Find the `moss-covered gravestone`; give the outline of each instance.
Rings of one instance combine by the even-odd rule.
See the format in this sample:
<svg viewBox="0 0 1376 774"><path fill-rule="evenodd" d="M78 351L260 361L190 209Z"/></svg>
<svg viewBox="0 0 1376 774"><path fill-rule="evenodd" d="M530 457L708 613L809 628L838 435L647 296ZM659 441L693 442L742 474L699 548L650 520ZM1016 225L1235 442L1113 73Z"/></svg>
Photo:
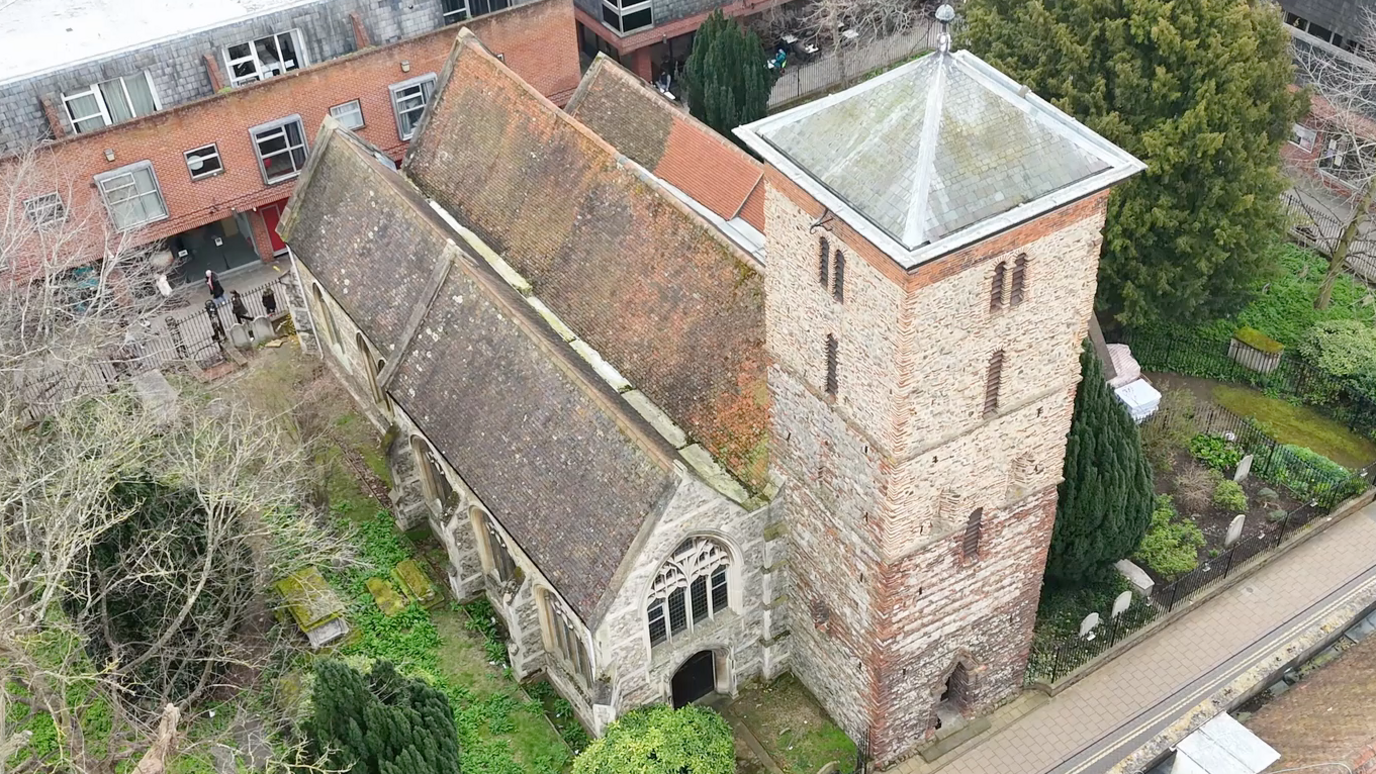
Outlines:
<svg viewBox="0 0 1376 774"><path fill-rule="evenodd" d="M309 640L312 648L319 649L342 640L350 633L350 627L342 616L345 608L342 602L325 580L317 568L309 567L295 572L275 584L275 588L283 598L286 609Z"/></svg>
<svg viewBox="0 0 1376 774"><path fill-rule="evenodd" d="M394 616L407 606L407 601L400 596L390 582L380 577L374 577L367 580L365 584L380 611L388 617Z"/></svg>
<svg viewBox="0 0 1376 774"><path fill-rule="evenodd" d="M409 598L418 602L424 607L429 608L433 607L442 601L442 597L421 567L412 559L408 559L396 565L392 573L393 577L398 583Z"/></svg>

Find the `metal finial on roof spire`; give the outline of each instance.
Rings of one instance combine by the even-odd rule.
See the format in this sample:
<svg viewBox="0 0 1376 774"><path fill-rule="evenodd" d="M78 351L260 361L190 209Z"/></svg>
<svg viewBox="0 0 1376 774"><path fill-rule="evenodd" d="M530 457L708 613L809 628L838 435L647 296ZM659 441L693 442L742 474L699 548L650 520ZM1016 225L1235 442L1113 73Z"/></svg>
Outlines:
<svg viewBox="0 0 1376 774"><path fill-rule="evenodd" d="M935 18L940 23L941 27L938 38L938 44L937 48L940 53L946 53L950 51L951 38L949 32L949 24L955 17L955 12L952 6L948 4L943 4L935 11Z"/></svg>

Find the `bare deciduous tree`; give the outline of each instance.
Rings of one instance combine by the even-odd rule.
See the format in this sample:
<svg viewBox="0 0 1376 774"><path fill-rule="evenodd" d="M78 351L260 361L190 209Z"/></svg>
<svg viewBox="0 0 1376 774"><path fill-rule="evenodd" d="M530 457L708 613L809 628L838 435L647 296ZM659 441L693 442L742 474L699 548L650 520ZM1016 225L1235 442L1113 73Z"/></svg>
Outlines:
<svg viewBox="0 0 1376 774"><path fill-rule="evenodd" d="M304 505L310 484L309 453L290 424L233 395L218 396L193 388L158 402L147 402L126 379L130 355L122 346L128 331L162 299L143 290L152 276L147 252L111 228L99 206L88 212L53 208L59 180L40 151L0 162L0 445L0 772L72 772L110 774L121 761L143 761L155 771L175 755L177 736L168 712L193 720L205 698L229 701L264 668L299 648L299 633L272 625L270 583L305 565L339 566L350 561L345 537L322 527L321 516ZM55 731L55 753L39 756L24 731L6 726L9 717L47 715ZM56 383L60 388L37 396L34 383Z"/></svg>
<svg viewBox="0 0 1376 774"><path fill-rule="evenodd" d="M1312 220L1312 238L1329 256L1329 266L1313 305L1321 310L1330 304L1333 285L1346 264L1355 243L1365 235L1376 188L1376 64L1346 52L1327 49L1300 38L1294 46L1297 79L1311 90L1311 114L1297 141L1304 153L1290 152L1287 164L1295 184L1289 200ZM1366 28L1372 28L1372 17L1367 17Z"/></svg>

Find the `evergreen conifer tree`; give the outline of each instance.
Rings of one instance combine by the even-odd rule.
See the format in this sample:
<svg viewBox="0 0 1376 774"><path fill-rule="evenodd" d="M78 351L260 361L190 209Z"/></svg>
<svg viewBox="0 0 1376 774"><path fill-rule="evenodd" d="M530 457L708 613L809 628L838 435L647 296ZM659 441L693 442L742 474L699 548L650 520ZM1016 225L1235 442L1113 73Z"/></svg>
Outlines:
<svg viewBox="0 0 1376 774"><path fill-rule="evenodd" d="M718 9L708 17L695 33L692 52L687 62L685 76L688 88L688 102L691 114L722 134L734 140L731 129L764 117L774 80L765 64L765 55L757 34L743 29L735 19L726 19Z"/></svg>
<svg viewBox="0 0 1376 774"><path fill-rule="evenodd" d="M1062 482L1058 490L1057 513L1045 572L1051 582L1077 583L1093 579L1108 571L1111 564L1133 553L1148 529L1153 502L1152 474L1143 454L1138 429L1104 377L1099 358L1086 345L1081 354L1082 380L1077 390L1071 428L1068 435Z"/></svg>
<svg viewBox="0 0 1376 774"><path fill-rule="evenodd" d="M330 764L350 769L351 774L460 774L460 754L453 714L447 698L423 681L405 678L388 662L377 662L367 677L339 661L326 660L316 666L312 714L305 725L315 755L330 751Z"/></svg>
<svg viewBox="0 0 1376 774"><path fill-rule="evenodd" d="M1279 196L1287 186L1278 152L1304 108L1305 96L1288 91L1294 81L1289 39L1274 5L1228 0L969 0L963 44L996 67L1145 162L1149 169L1116 188L1109 201L1099 276L1098 306L1126 325L1205 317L1235 310L1262 282L1274 263L1272 246L1284 228Z"/></svg>

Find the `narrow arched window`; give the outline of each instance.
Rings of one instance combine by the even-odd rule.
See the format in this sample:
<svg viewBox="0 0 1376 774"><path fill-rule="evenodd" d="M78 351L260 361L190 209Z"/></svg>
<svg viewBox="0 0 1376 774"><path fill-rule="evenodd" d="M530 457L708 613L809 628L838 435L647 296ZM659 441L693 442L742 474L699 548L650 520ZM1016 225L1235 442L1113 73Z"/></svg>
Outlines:
<svg viewBox="0 0 1376 774"><path fill-rule="evenodd" d="M453 496L453 489L443 470L439 456L426 441L417 436L412 438L412 447L414 459L421 473L422 488L428 504L434 509L443 510L444 506L449 503Z"/></svg>
<svg viewBox="0 0 1376 774"><path fill-rule="evenodd" d="M652 647L685 634L729 609L728 571L731 556L720 543L704 536L685 540L659 570L649 592L646 608L647 623Z"/></svg>
<svg viewBox="0 0 1376 774"><path fill-rule="evenodd" d="M832 289L833 297L837 302L844 302L845 262L845 256L841 250L837 249L834 254L833 285Z"/></svg>
<svg viewBox="0 0 1376 774"><path fill-rule="evenodd" d="M385 399L381 390L377 377L381 369L375 365L375 360L367 343L361 333L356 333L355 342L360 366L367 380L371 396L376 404L385 404Z"/></svg>
<svg viewBox="0 0 1376 774"><path fill-rule="evenodd" d="M558 656L569 673L581 677L589 687L593 682L593 672L583 627L577 623L571 612L555 597L550 593L546 592L541 594L549 623L549 634L553 653Z"/></svg>
<svg viewBox="0 0 1376 774"><path fill-rule="evenodd" d="M516 565L505 540L488 515L480 512L479 516L483 529L483 536L493 569L499 581L506 582L514 580L516 576Z"/></svg>
<svg viewBox="0 0 1376 774"><path fill-rule="evenodd" d="M319 284L315 283L312 288L314 298L317 306L325 320L328 340L333 344L337 346L343 346L335 322L332 311L327 304L322 290Z"/></svg>
<svg viewBox="0 0 1376 774"><path fill-rule="evenodd" d="M982 527L983 508L976 508L968 517L962 541L962 556L965 561L972 561L978 558Z"/></svg>
<svg viewBox="0 0 1376 774"><path fill-rule="evenodd" d="M1014 263L1011 278L1011 287L1009 297L1011 306L1019 305L1024 300L1026 276L1028 260L1026 254L1018 256Z"/></svg>
<svg viewBox="0 0 1376 774"><path fill-rule="evenodd" d="M1000 393L1004 355L1004 350L997 350L990 356L986 380L986 385L983 409L983 416L988 417L997 413L999 407Z"/></svg>
<svg viewBox="0 0 1376 774"><path fill-rule="evenodd" d="M819 284L824 288L828 287L829 283L829 258L830 254L829 241L826 237L821 237L819 244L819 249L818 272Z"/></svg>
<svg viewBox="0 0 1376 774"><path fill-rule="evenodd" d="M1003 305L1003 299L1006 269L1006 263L1001 262L995 266L990 286L989 301L989 308L991 312L1001 309Z"/></svg>

